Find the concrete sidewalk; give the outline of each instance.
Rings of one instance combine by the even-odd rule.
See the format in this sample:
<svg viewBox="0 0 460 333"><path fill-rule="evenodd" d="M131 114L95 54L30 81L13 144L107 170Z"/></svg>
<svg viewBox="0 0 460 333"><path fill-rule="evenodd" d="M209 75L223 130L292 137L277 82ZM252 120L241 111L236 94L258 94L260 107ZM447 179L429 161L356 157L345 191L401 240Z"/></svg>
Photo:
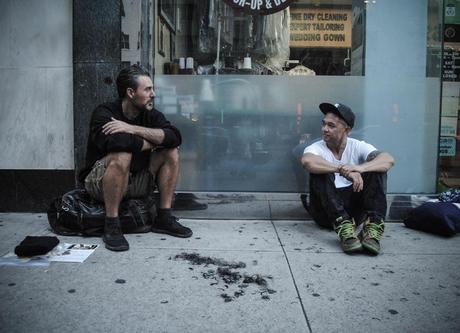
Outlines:
<svg viewBox="0 0 460 333"><path fill-rule="evenodd" d="M351 256L342 254L335 233L320 229L310 220L219 220L181 219L183 223L194 230L193 238L181 239L152 233L126 236L132 248L127 252L113 253L101 246L83 263L53 263L48 267L0 267L0 332L7 332L180 332L459 332L460 326L460 237L446 239L405 228L401 223L388 223L383 242L383 253L376 257L360 254ZM45 214L24 214L2 213L0 217L0 255L10 252L27 235L51 235ZM100 238L58 237L63 242L103 244Z"/></svg>

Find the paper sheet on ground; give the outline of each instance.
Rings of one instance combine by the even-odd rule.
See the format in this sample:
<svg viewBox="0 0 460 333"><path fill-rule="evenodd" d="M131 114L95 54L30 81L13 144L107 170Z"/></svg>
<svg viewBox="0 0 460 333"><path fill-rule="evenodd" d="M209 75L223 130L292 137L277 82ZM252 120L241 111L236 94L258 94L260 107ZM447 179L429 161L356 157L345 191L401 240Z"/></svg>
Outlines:
<svg viewBox="0 0 460 333"><path fill-rule="evenodd" d="M0 266L13 266L36 267L45 267L49 266L51 261L60 262L75 262L82 263L100 246L96 244L66 243L61 243L45 255L35 256L28 258L24 257L23 259L12 252L8 253L0 258Z"/></svg>
<svg viewBox="0 0 460 333"><path fill-rule="evenodd" d="M64 243L59 245L47 254L47 258L49 261L64 262L77 262L82 263L97 249L99 245L95 244L88 244Z"/></svg>

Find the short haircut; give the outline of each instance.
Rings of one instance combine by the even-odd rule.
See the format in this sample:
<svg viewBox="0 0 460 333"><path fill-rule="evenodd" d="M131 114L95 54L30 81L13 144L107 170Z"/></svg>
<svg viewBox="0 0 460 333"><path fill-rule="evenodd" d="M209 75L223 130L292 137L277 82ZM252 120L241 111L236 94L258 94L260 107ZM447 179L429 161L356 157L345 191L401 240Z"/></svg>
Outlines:
<svg viewBox="0 0 460 333"><path fill-rule="evenodd" d="M132 66L122 69L119 73L116 81L118 94L120 98L124 98L126 94L126 89L131 88L136 91L138 87L138 76L146 76L151 77L148 71L138 65L132 65Z"/></svg>

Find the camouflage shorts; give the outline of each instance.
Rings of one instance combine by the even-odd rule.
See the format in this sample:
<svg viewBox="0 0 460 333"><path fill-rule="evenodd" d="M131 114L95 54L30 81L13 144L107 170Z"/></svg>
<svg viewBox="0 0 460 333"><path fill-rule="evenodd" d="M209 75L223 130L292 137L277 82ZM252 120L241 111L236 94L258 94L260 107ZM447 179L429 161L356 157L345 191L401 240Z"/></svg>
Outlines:
<svg viewBox="0 0 460 333"><path fill-rule="evenodd" d="M135 198L144 197L152 193L154 190L155 183L152 174L146 169L145 169L135 174L130 173L128 183L128 188L123 198ZM103 201L103 186L102 182L106 169L105 160L104 158L97 161L90 172L85 179L84 184L85 188L90 195L90 196L99 201Z"/></svg>

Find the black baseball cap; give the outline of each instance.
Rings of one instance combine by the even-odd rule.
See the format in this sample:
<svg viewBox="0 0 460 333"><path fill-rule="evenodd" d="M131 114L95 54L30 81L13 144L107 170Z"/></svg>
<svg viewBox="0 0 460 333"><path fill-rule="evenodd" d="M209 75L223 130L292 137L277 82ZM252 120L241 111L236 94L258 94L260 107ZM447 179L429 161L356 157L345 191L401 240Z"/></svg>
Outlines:
<svg viewBox="0 0 460 333"><path fill-rule="evenodd" d="M334 104L328 103L322 103L318 106L323 114L332 113L336 115L340 118L345 121L346 124L352 128L353 128L355 120L355 115L352 111L351 108L343 104L339 103Z"/></svg>

